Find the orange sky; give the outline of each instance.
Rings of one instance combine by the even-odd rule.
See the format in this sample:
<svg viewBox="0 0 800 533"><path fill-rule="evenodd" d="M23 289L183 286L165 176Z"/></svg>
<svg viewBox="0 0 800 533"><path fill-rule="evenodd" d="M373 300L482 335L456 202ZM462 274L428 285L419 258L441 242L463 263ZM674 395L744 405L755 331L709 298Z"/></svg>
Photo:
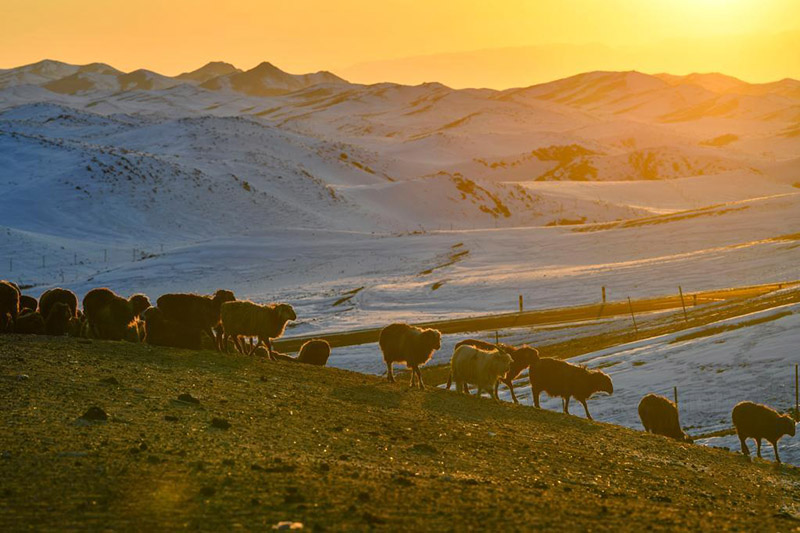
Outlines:
<svg viewBox="0 0 800 533"><path fill-rule="evenodd" d="M329 69L356 81L388 80L413 83L434 78L452 85L480 85L498 87L533 82L587 70L606 68L683 73L691 71L723 71L754 82L800 75L800 54L795 44L800 31L800 0L454 0L360 0L236 1L182 0L125 2L102 0L3 0L0 9L0 68L6 68L49 58L75 63L102 61L124 70L147 68L171 75L196 68L210 60L224 60L247 69L266 59L293 73ZM488 60L484 51L514 47L514 57L506 60L494 52ZM456 66L439 54L460 53Z"/></svg>

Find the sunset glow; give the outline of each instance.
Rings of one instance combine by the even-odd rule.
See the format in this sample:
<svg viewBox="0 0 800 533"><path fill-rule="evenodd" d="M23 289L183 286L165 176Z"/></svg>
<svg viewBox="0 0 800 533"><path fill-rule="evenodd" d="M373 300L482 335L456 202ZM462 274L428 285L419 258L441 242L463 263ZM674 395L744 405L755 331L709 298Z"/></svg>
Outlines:
<svg viewBox="0 0 800 533"><path fill-rule="evenodd" d="M753 82L800 76L800 6L796 0L574 0L567 2L544 2L525 0L434 2L418 0L360 0L291 2L248 0L229 2L176 0L169 2L146 0L135 3L106 2L99 0L36 0L4 2L0 25L0 69L51 58L78 64L101 60L124 70L145 68L172 75L197 68L211 59L225 60L247 70L266 59L292 72L331 70L355 81L373 82L385 79L413 83L429 79L432 72L438 72L437 80L457 86L474 84L498 87L540 81L592 69L636 70L652 72L722 71ZM490 57L495 49L514 49L500 65ZM469 63L477 70L498 67L491 73L470 72ZM549 60L557 66L541 66Z"/></svg>

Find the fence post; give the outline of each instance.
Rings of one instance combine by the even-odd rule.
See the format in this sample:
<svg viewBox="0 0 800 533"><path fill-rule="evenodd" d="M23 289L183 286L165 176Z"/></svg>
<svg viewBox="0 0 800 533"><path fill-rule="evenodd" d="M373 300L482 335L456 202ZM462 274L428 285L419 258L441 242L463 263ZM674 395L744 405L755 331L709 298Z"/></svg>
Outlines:
<svg viewBox="0 0 800 533"><path fill-rule="evenodd" d="M519 296L519 312L522 313L523 311L523 296L521 293Z"/></svg>
<svg viewBox="0 0 800 533"><path fill-rule="evenodd" d="M133 248L132 253L132 261L135 261L136 252L136 248Z"/></svg>
<svg viewBox="0 0 800 533"><path fill-rule="evenodd" d="M684 297L681 286L679 286L679 291L683 310L685 321L688 322L688 317L685 304Z"/></svg>
<svg viewBox="0 0 800 533"><path fill-rule="evenodd" d="M798 363L795 366L795 420L800 421L800 381L798 371Z"/></svg>
<svg viewBox="0 0 800 533"><path fill-rule="evenodd" d="M634 312L632 306L631 298L629 296L628 299L630 312L637 337L638 337L638 327L635 318Z"/></svg>
<svg viewBox="0 0 800 533"><path fill-rule="evenodd" d="M104 249L104 263L107 262L107 249Z"/></svg>
<svg viewBox="0 0 800 533"><path fill-rule="evenodd" d="M674 402L676 406L676 410L678 406L678 393L677 386L674 386L673 390Z"/></svg>
<svg viewBox="0 0 800 533"><path fill-rule="evenodd" d="M606 287L604 286L602 286L602 301L605 305L606 301Z"/></svg>
<svg viewBox="0 0 800 533"><path fill-rule="evenodd" d="M74 253L74 260L73 264L76 265L77 265L77 253Z"/></svg>
<svg viewBox="0 0 800 533"><path fill-rule="evenodd" d="M497 330L495 332L495 344L499 344L499 334Z"/></svg>

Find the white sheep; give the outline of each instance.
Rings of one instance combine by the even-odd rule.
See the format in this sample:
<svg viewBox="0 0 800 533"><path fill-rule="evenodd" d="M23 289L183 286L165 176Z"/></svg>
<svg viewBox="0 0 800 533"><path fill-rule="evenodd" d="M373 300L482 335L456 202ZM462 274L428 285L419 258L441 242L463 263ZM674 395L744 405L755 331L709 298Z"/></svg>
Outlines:
<svg viewBox="0 0 800 533"><path fill-rule="evenodd" d="M450 362L450 380L455 381L457 392L469 393L468 384L475 384L478 388L478 397L484 389L496 400L498 400L496 385L497 381L509 371L513 358L507 353L498 349L487 351L470 345L463 345L456 348Z"/></svg>

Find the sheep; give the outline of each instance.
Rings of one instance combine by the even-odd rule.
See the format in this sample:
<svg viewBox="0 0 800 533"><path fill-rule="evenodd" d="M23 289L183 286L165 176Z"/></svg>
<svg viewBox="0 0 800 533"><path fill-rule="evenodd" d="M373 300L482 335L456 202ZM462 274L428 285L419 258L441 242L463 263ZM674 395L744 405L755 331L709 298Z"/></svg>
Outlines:
<svg viewBox="0 0 800 533"><path fill-rule="evenodd" d="M410 386L413 387L418 377L420 390L425 388L419 368L430 360L434 352L441 347L441 333L434 329L424 329L402 323L395 323L384 327L380 334L379 343L387 369L387 378L390 383L395 383L392 365L394 363L405 363L408 368L412 370Z"/></svg>
<svg viewBox="0 0 800 533"><path fill-rule="evenodd" d="M72 316L77 316L78 299L74 292L67 289L59 288L54 288L46 291L39 297L39 306L38 310L45 319L49 317L51 309L55 303L62 302L68 305Z"/></svg>
<svg viewBox="0 0 800 533"><path fill-rule="evenodd" d="M273 359L271 339L281 337L288 321L297 319L294 309L288 304L261 305L247 301L233 301L223 303L220 312L224 335L232 338L238 351L250 354L254 351L254 347L246 351L242 336L258 337L258 344L265 343L271 359ZM225 347L227 353L227 343Z"/></svg>
<svg viewBox="0 0 800 533"><path fill-rule="evenodd" d="M221 321L221 307L224 303L235 301L235 296L231 291L223 290L217 290L213 297L191 294L165 294L158 298L156 305L163 313L165 319L171 322L181 324L188 328L193 328L203 331L214 341L218 352L223 350L223 336L218 328Z"/></svg>
<svg viewBox="0 0 800 533"><path fill-rule="evenodd" d="M490 351L485 350L469 345L462 345L455 348L450 364L450 376L448 380L448 390L451 381L455 381L457 391L469 394L469 390L467 384L471 383L477 386L477 396L481 395L482 390L486 390L494 399L499 401L498 390L495 386L500 378L508 372L513 361L512 357L501 348L495 348Z"/></svg>
<svg viewBox="0 0 800 533"><path fill-rule="evenodd" d="M331 353L331 349L330 345L326 340L318 339L314 339L306 342L302 345L296 359L297 362L319 366L325 366Z"/></svg>
<svg viewBox="0 0 800 533"><path fill-rule="evenodd" d="M201 330L194 328L189 328L183 324L170 321L166 319L162 310L157 307L150 307L143 313L145 329L144 340L147 344L161 346L182 348L196 350L200 350L202 346Z"/></svg>
<svg viewBox="0 0 800 533"><path fill-rule="evenodd" d="M45 331L47 335L56 336L65 336L69 331L70 325L70 321L73 317L72 312L68 304L60 301L53 303L45 320Z"/></svg>
<svg viewBox="0 0 800 533"><path fill-rule="evenodd" d="M512 358L511 366L505 376L501 377L495 385L495 396L498 394L500 382L504 383L509 388L514 404L520 404L515 394L513 381L539 357L539 351L526 345L515 347L501 343L493 344L483 341L475 339L466 339L456 344L455 349L466 344L486 351L490 351L496 348L508 353ZM469 386L466 384L466 392L469 393ZM448 382L447 389L449 390L451 382Z"/></svg>
<svg viewBox="0 0 800 533"><path fill-rule="evenodd" d="M20 294L19 307L21 313L24 310L37 311L38 307L38 300L34 297L28 295Z"/></svg>
<svg viewBox="0 0 800 533"><path fill-rule="evenodd" d="M46 330L45 321L41 314L37 311L26 310L26 311L19 314L15 323L15 333L22 334L44 335Z"/></svg>
<svg viewBox="0 0 800 533"><path fill-rule="evenodd" d="M128 300L131 305L133 311L137 318L142 318L145 311L152 306L150 300L146 295L142 294L133 294Z"/></svg>
<svg viewBox="0 0 800 533"><path fill-rule="evenodd" d="M11 331L13 325L16 320L19 313L19 307L20 291L13 283L6 281L0 279L0 332Z"/></svg>
<svg viewBox="0 0 800 533"><path fill-rule="evenodd" d="M652 394L648 394L642 398L639 404L638 409L639 416L645 431L658 435L669 437L679 441L688 442L694 442L682 429L679 422L679 415L676 405L671 401L663 396Z"/></svg>
<svg viewBox="0 0 800 533"><path fill-rule="evenodd" d="M89 291L83 299L84 312L87 320L90 336L100 339L113 340L123 340L127 334L128 325L134 320L135 316L131 303L126 299L116 294L108 288L97 288Z"/></svg>
<svg viewBox="0 0 800 533"><path fill-rule="evenodd" d="M574 398L583 404L588 419L592 420L587 404L587 399L597 392L605 392L613 395L613 385L609 376L601 371L597 370L591 370L563 361L550 358L539 358L531 365L530 372L531 389L535 407L539 408L539 394L544 391L551 397L561 397L564 413L569 414L569 404L570 398Z"/></svg>
<svg viewBox="0 0 800 533"><path fill-rule="evenodd" d="M781 463L779 456L777 442L784 435L794 436L796 432L795 423L791 416L787 414L782 415L768 406L746 401L736 405L732 412L732 420L740 440L742 453L749 457L750 453L746 443L747 438L754 438L757 445L757 455L761 459L761 440L765 439L772 444L774 450L776 462Z"/></svg>

